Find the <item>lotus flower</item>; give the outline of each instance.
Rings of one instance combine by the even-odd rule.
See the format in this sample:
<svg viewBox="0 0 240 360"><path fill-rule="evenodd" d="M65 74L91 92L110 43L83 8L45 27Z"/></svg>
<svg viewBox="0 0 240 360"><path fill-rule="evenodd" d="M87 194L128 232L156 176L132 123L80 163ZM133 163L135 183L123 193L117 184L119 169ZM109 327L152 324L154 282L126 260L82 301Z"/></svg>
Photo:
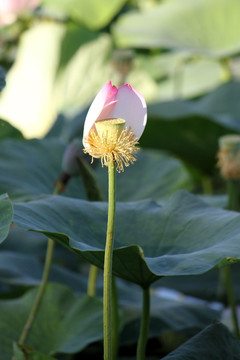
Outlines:
<svg viewBox="0 0 240 360"><path fill-rule="evenodd" d="M136 159L131 155L139 149L135 147L144 130L147 119L147 110L145 101L142 95L135 89L128 84L126 84L118 88L109 81L99 92L92 103L87 114L84 126L83 137L84 151L88 153L94 158L101 158L102 164L108 166L108 162L109 158L114 159L117 164L117 170L123 171L123 163L126 167ZM112 130L115 126L116 132L113 134ZM108 126L107 133L104 125ZM101 132L104 127L105 132ZM111 132L109 127L111 124Z"/></svg>
<svg viewBox="0 0 240 360"><path fill-rule="evenodd" d="M0 26L3 26L8 25L14 22L19 14L29 9L33 9L39 5L40 0L0 0Z"/></svg>

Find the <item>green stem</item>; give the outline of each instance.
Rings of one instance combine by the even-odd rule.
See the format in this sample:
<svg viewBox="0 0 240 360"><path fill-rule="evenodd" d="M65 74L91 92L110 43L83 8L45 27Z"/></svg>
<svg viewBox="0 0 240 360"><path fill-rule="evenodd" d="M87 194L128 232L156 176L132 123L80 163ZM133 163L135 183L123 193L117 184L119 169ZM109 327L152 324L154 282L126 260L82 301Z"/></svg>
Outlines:
<svg viewBox="0 0 240 360"><path fill-rule="evenodd" d="M119 339L119 323L118 304L118 296L117 291L116 280L114 276L113 275L112 282L112 325L113 329L112 334L112 359L115 360L116 360L118 355Z"/></svg>
<svg viewBox="0 0 240 360"><path fill-rule="evenodd" d="M231 80L233 75L232 75L230 66L229 61L230 63L230 58L222 58L220 61L221 64L224 70L224 77L226 82Z"/></svg>
<svg viewBox="0 0 240 360"><path fill-rule="evenodd" d="M227 292L228 300L229 305L231 309L232 318L234 329L235 334L236 338L240 339L240 335L239 328L237 313L236 308L236 303L234 293L234 291L231 278L230 267L228 266L224 266L226 267L221 268L221 272L223 277Z"/></svg>
<svg viewBox="0 0 240 360"><path fill-rule="evenodd" d="M63 185L61 181L57 181L55 185L53 193L54 195L58 195L62 190L62 187Z"/></svg>
<svg viewBox="0 0 240 360"><path fill-rule="evenodd" d="M202 185L203 193L207 195L212 195L213 193L212 182L210 176L202 176Z"/></svg>
<svg viewBox="0 0 240 360"><path fill-rule="evenodd" d="M45 261L44 269L40 286L38 290L37 296L31 310L28 318L21 335L19 339L19 344L24 344L35 319L38 310L44 294L47 283L48 278L51 264L53 251L54 247L54 241L50 239L48 239L48 243Z"/></svg>
<svg viewBox="0 0 240 360"><path fill-rule="evenodd" d="M90 296L95 296L96 294L96 283L98 271L98 267L94 265L91 265L90 268L88 280L88 284L87 295Z"/></svg>
<svg viewBox="0 0 240 360"><path fill-rule="evenodd" d="M234 211L239 211L239 207L240 191L240 183L239 181L229 180L227 184L228 190L227 188L228 196L228 209Z"/></svg>
<svg viewBox="0 0 240 360"><path fill-rule="evenodd" d="M229 266L225 266L227 267L222 268L222 277L226 288L228 300L229 305L231 309L233 323L235 331L235 336L239 339L240 339L240 335L237 315L236 304L235 296L230 273L230 269ZM229 210L238 211L239 209L239 201L240 189L240 185L239 181L229 180L227 186L228 184L228 208Z"/></svg>
<svg viewBox="0 0 240 360"><path fill-rule="evenodd" d="M88 200L91 201L104 201L103 196L101 190L95 177L93 172L90 167L83 158L78 158L78 163L81 170L81 175L84 185ZM98 269L95 265L90 265L87 294L90 296L95 296L96 292L96 284Z"/></svg>
<svg viewBox="0 0 240 360"><path fill-rule="evenodd" d="M112 264L113 250L114 232L115 210L116 203L115 196L115 165L113 161L109 159L108 170L109 183L108 186L108 215L107 232L105 249L104 266L104 278L103 301L103 322L104 344L104 360L112 360L112 303L111 299L112 295Z"/></svg>
<svg viewBox="0 0 240 360"><path fill-rule="evenodd" d="M52 259L54 247L54 242L52 239L48 239L48 242L46 254L44 268L42 276L41 283L38 289L37 295L32 308L29 315L22 332L19 339L19 344L24 344L27 338L35 319L42 300L43 298L47 283L49 275ZM55 185L54 192L55 195L59 194L62 188L62 183L58 181Z"/></svg>
<svg viewBox="0 0 240 360"><path fill-rule="evenodd" d="M137 360L145 360L146 352L146 347L148 335L150 316L150 288L148 287L149 288L143 289L143 296L142 315L141 324L139 337L137 347Z"/></svg>

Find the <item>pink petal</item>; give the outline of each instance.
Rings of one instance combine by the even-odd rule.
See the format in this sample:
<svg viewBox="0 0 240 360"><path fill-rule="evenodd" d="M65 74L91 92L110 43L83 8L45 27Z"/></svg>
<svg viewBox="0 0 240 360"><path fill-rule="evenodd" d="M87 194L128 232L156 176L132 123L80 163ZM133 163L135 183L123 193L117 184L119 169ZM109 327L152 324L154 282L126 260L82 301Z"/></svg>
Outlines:
<svg viewBox="0 0 240 360"><path fill-rule="evenodd" d="M8 25L12 23L16 20L18 15L26 10L30 10L33 9L39 5L40 0L0 0L0 26L3 26Z"/></svg>
<svg viewBox="0 0 240 360"><path fill-rule="evenodd" d="M116 98L117 102L111 114L111 117L121 118L126 120L126 126L131 128L134 133L136 137L140 138L143 132L146 125L147 119L147 109L145 100L141 94L135 89L129 85L125 84L119 88Z"/></svg>
<svg viewBox="0 0 240 360"><path fill-rule="evenodd" d="M88 111L85 121L83 135L83 142L85 146L84 140L88 135L89 132L93 125L96 120L104 119L110 117L113 110L116 104L116 102L117 88L111 84L111 80L105 85L104 85L100 91L98 93L92 103Z"/></svg>
<svg viewBox="0 0 240 360"><path fill-rule="evenodd" d="M119 100L114 100L116 101L113 101L104 106L103 109L100 114L96 120L101 120L105 119L110 118L112 117L112 113L115 106L118 101Z"/></svg>

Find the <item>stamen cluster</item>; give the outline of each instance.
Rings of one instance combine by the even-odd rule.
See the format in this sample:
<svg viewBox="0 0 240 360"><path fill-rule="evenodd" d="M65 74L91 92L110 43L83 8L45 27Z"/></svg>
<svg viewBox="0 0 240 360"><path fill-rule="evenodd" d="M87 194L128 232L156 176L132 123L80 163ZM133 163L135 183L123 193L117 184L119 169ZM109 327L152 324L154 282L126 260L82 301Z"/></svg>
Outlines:
<svg viewBox="0 0 240 360"><path fill-rule="evenodd" d="M92 157L92 163L94 158L100 158L102 166L109 166L109 160L112 160L116 165L116 169L119 173L124 171L124 166L128 167L132 163L137 160L136 159L133 154L137 153L139 149L135 146L138 144L138 139L130 128L125 128L119 135L108 133L100 136L94 127L89 131L88 137L86 141L87 145L84 150L85 153L89 153Z"/></svg>

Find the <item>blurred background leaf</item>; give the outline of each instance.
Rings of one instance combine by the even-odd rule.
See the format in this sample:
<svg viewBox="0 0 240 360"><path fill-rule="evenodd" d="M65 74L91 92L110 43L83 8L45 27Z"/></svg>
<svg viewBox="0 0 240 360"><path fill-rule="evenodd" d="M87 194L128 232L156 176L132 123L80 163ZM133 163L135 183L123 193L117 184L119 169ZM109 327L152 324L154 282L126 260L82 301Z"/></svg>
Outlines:
<svg viewBox="0 0 240 360"><path fill-rule="evenodd" d="M163 48L183 50L192 53L222 58L239 52L240 48L240 25L238 19L238 13L240 10L240 5L238 0L201 0L186 0L184 3L178 0L168 0L157 5L146 11L126 14L121 16L113 28L113 34L118 45L126 47L159 48Z"/></svg>
<svg viewBox="0 0 240 360"><path fill-rule="evenodd" d="M62 0L61 3L57 0L43 0L42 3L45 7L58 12L62 12L66 16L71 18L91 29L97 30L102 28L106 26L111 22L114 17L121 9L127 0L113 0L110 2L107 0L103 0L100 2L97 0L82 1L74 0Z"/></svg>

